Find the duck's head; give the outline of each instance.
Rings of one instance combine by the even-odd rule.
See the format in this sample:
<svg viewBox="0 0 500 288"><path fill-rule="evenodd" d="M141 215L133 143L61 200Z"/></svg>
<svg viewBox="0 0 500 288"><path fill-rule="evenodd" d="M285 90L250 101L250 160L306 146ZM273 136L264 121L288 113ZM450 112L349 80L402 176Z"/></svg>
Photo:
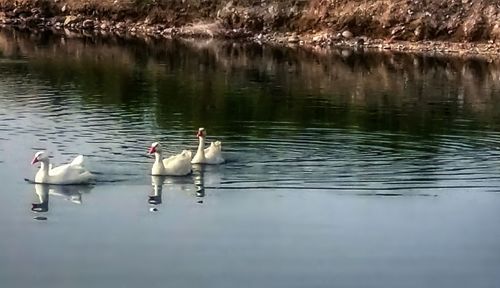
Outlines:
<svg viewBox="0 0 500 288"><path fill-rule="evenodd" d="M45 151L38 151L34 156L33 160L31 162L32 165L39 162L43 162L49 159Z"/></svg>
<svg viewBox="0 0 500 288"><path fill-rule="evenodd" d="M148 153L149 154L153 154L161 151L160 144L158 142L154 142L154 144L153 142L149 148Z"/></svg>
<svg viewBox="0 0 500 288"><path fill-rule="evenodd" d="M199 128L197 133L197 137L205 137L206 135L206 133L205 128Z"/></svg>

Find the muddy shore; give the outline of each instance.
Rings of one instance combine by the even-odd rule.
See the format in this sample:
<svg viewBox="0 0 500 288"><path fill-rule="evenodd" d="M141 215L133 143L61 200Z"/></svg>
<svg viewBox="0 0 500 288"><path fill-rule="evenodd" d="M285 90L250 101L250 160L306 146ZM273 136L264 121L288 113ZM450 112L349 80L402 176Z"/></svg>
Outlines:
<svg viewBox="0 0 500 288"><path fill-rule="evenodd" d="M69 37L106 36L149 38L211 38L250 41L266 44L286 46L297 46L317 51L341 47L357 49L369 49L445 55L474 56L497 60L500 55L500 5L495 1L473 0L447 1L448 6L438 5L439 1L430 0L424 5L420 0L402 1L395 5L393 0L387 1L374 0L370 1L327 0L279 1L229 1L162 1L144 0L124 1L116 0L112 1L46 0L22 0L18 1L0 0L0 26L37 32L50 30L55 33L63 33Z"/></svg>

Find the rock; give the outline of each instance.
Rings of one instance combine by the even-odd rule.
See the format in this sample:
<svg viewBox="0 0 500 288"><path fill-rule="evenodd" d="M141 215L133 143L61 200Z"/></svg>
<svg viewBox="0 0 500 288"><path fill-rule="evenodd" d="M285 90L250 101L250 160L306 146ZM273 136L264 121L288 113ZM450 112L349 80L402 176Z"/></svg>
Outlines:
<svg viewBox="0 0 500 288"><path fill-rule="evenodd" d="M78 20L78 17L73 15L70 15L66 17L63 24L65 25L63 26L66 26L70 24L72 24Z"/></svg>
<svg viewBox="0 0 500 288"><path fill-rule="evenodd" d="M324 39L323 35L317 35L316 37L315 35L312 39L312 42L316 42L315 43L319 42L324 41Z"/></svg>
<svg viewBox="0 0 500 288"><path fill-rule="evenodd" d="M300 42L299 38L295 36L292 36L288 38L287 41L288 43L295 44Z"/></svg>
<svg viewBox="0 0 500 288"><path fill-rule="evenodd" d="M421 38L423 30L422 26L418 26L414 31L415 32L413 32L415 36L419 39Z"/></svg>
<svg viewBox="0 0 500 288"><path fill-rule="evenodd" d="M341 33L342 37L343 37L347 39L351 39L353 37L353 33L348 30L346 30Z"/></svg>
<svg viewBox="0 0 500 288"><path fill-rule="evenodd" d="M290 43L299 43L300 39L297 35L293 35L289 37L288 36L287 42Z"/></svg>
<svg viewBox="0 0 500 288"><path fill-rule="evenodd" d="M89 19L85 19L87 20L84 20L82 24L82 28L87 29L93 29L94 27L94 21Z"/></svg>
<svg viewBox="0 0 500 288"><path fill-rule="evenodd" d="M391 35L394 36L398 34L403 33L405 31L405 27L403 26L398 26L394 28L393 28L391 32Z"/></svg>
<svg viewBox="0 0 500 288"><path fill-rule="evenodd" d="M22 9L20 8L15 8L12 12L16 18L17 17L21 14L26 12Z"/></svg>
<svg viewBox="0 0 500 288"><path fill-rule="evenodd" d="M356 46L363 46L365 43L365 39L363 37L359 37L361 38L356 39Z"/></svg>
<svg viewBox="0 0 500 288"><path fill-rule="evenodd" d="M115 26L115 28L121 30L125 29L126 26L124 22L118 22Z"/></svg>
<svg viewBox="0 0 500 288"><path fill-rule="evenodd" d="M224 8L227 9L229 9L233 7L234 5L233 1L231 0L232 1L228 1L228 2Z"/></svg>
<svg viewBox="0 0 500 288"><path fill-rule="evenodd" d="M61 12L65 13L68 9L67 4L66 4L61 8Z"/></svg>
<svg viewBox="0 0 500 288"><path fill-rule="evenodd" d="M346 58L352 55L352 50L342 50L341 53L342 57Z"/></svg>

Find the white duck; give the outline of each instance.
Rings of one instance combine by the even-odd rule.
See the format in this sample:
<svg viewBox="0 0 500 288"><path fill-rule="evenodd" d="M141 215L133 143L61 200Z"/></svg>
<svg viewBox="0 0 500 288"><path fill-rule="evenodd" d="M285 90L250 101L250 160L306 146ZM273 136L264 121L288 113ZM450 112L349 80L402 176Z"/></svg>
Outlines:
<svg viewBox="0 0 500 288"><path fill-rule="evenodd" d="M164 159L162 157L162 152L160 144L158 142L154 142L149 149L148 154L155 154L155 161L152 167L151 175L181 176L190 174L192 171L191 162L190 162L192 155L191 151L187 150L183 150L180 154L174 155L168 158Z"/></svg>
<svg viewBox="0 0 500 288"><path fill-rule="evenodd" d="M221 154L222 145L220 141L212 142L208 148L204 148L205 142L206 132L204 128L199 128L197 135L199 139L199 144L196 155L193 158L191 162L193 164L220 164L225 162L225 161Z"/></svg>
<svg viewBox="0 0 500 288"><path fill-rule="evenodd" d="M35 176L34 182L44 184L82 184L90 182L93 178L93 176L83 165L83 156L81 155L77 156L71 163L52 168L54 167L49 163L49 159L44 151L38 151L35 155L31 163L32 165L39 162L41 163L40 169Z"/></svg>

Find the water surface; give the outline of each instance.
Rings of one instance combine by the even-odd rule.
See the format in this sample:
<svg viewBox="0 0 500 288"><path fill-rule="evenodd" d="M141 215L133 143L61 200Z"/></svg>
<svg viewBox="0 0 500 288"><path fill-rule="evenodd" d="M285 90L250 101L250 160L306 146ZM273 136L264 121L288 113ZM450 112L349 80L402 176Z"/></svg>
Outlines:
<svg viewBox="0 0 500 288"><path fill-rule="evenodd" d="M0 31L0 180L4 186L0 195L0 282L7 287L145 287L410 287L497 287L500 283L500 230L497 224L500 214L500 63L399 54L379 54L367 51L337 51L315 54L300 50L207 41L144 41L107 38L78 38ZM206 127L209 140L222 140L226 165L195 168L193 176L154 178L148 175L153 160L145 155L150 142L160 141L168 154L197 149L196 128ZM64 187L27 184L23 178L32 178L37 169L28 165L34 153L42 149L49 151L55 164L67 162L80 153L85 155L88 167L97 175L97 184L87 187Z"/></svg>

